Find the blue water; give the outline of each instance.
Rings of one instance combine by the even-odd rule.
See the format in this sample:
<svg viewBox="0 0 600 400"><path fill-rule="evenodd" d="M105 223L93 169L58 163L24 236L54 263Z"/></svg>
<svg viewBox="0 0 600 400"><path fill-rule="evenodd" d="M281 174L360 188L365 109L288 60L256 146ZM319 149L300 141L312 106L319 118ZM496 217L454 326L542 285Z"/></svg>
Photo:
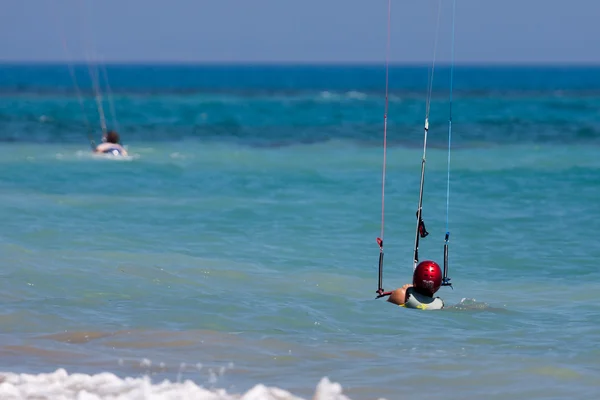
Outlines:
<svg viewBox="0 0 600 400"><path fill-rule="evenodd" d="M111 372L121 377L148 375L155 381L189 379L209 389L241 394L258 384L278 387L309 399L323 376L340 383L349 399L401 398L408 392L424 399L504 398L596 398L600 393L600 349L598 244L600 184L600 68L536 67L458 67L453 108L453 142L449 206L450 274L455 288L439 290L448 308L438 312L407 310L375 298L381 222L381 180L385 70L379 67L312 66L107 66L112 97L104 88L104 108L109 126L118 129L132 158L118 161L90 155L86 119L99 141L101 124L84 66L77 69L86 113L84 118L66 65L32 66L0 66L0 223L1 372L42 374L64 368L70 373ZM426 67L394 67L391 76L386 188L384 288L391 289L410 281L425 111ZM432 104L423 214L430 235L421 241L420 255L441 262L446 215L447 68L438 68Z"/></svg>

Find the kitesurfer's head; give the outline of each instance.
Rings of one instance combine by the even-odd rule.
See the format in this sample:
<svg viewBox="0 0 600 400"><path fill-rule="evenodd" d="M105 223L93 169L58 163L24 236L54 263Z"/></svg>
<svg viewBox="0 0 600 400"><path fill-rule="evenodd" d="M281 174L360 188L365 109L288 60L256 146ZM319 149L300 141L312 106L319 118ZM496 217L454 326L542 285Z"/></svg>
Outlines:
<svg viewBox="0 0 600 400"><path fill-rule="evenodd" d="M436 263L427 259L418 264L413 273L413 285L416 291L424 295L432 297L440 288L442 281L442 272L440 266Z"/></svg>
<svg viewBox="0 0 600 400"><path fill-rule="evenodd" d="M118 133L114 131L109 131L104 135L103 140L104 141L110 143L118 144L120 142L120 138Z"/></svg>

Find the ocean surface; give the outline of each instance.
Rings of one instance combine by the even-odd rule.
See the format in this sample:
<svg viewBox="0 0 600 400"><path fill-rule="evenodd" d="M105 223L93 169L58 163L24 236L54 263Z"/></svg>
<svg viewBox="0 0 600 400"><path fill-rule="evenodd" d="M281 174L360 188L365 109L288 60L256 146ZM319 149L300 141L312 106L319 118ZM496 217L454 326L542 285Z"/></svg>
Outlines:
<svg viewBox="0 0 600 400"><path fill-rule="evenodd" d="M449 101L449 68L435 67L425 179L423 216L430 235L421 241L420 256L441 263L445 230L450 230L450 274L454 287L439 289L447 307L440 311L408 310L375 298L380 235L385 73L383 66L241 66L111 65L100 69L103 108L108 128L117 129L131 156L126 160L92 156L87 131L100 141L101 124L87 65L75 67L79 97L67 65L5 65L0 66L0 393L2 399L369 399L590 399L600 397L600 242L600 67L456 67L454 80L450 196L446 198ZM384 238L385 244L384 289L389 290L411 281L428 76L427 66L394 67L390 70L390 83Z"/></svg>

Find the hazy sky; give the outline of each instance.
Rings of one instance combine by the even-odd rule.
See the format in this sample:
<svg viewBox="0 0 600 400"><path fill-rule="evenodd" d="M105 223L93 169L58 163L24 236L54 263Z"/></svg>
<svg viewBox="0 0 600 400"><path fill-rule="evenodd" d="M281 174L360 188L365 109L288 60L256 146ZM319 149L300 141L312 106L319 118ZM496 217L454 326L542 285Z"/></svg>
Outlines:
<svg viewBox="0 0 600 400"><path fill-rule="evenodd" d="M61 37L66 38L72 57L85 60L85 52L95 52L105 61L164 61L269 62L382 62L385 56L387 0L73 0L0 0L0 60L66 61ZM599 40L600 36L600 0L456 0L456 62L600 62ZM428 62L432 59L434 38L439 0L392 0L392 19L391 62ZM438 60L448 61L450 52L450 28L452 0L441 0L442 6Z"/></svg>

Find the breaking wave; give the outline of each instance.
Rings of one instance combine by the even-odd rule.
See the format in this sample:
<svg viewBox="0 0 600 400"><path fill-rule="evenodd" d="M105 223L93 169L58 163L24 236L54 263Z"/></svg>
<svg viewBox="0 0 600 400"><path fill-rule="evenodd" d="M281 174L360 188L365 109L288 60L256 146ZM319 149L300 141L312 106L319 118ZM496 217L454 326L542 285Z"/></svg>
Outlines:
<svg viewBox="0 0 600 400"><path fill-rule="evenodd" d="M34 399L38 400L55 399L68 400L72 399L83 400L120 400L139 399L168 400L173 399L218 400L303 400L283 389L258 384L244 393L229 393L221 389L208 389L198 385L190 380L179 382L173 382L166 380L159 382L152 382L149 377L133 378L129 377L122 379L111 373L107 372L91 375L76 373L70 374L64 369L59 369L54 372L34 375L30 374L0 373L0 397L4 400L17 400ZM341 385L330 381L325 376L317 385L312 400L350 400L342 392Z"/></svg>

